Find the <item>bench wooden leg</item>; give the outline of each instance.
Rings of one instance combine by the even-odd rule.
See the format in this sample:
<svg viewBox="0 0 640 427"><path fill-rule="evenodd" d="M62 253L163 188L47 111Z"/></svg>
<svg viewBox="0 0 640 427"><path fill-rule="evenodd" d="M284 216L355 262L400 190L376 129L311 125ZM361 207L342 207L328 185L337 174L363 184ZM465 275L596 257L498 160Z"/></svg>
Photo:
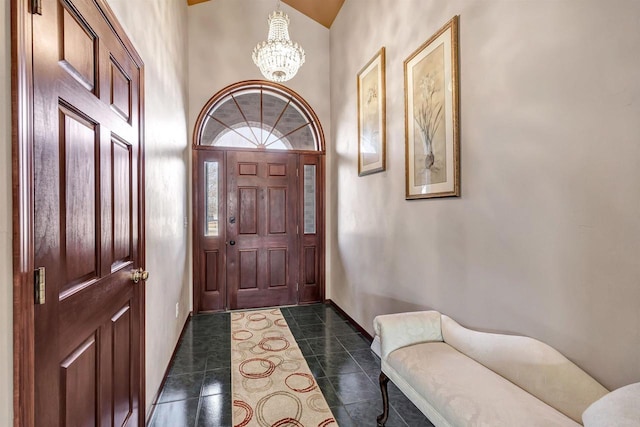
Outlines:
<svg viewBox="0 0 640 427"><path fill-rule="evenodd" d="M383 404L383 413L377 417L377 427L384 427L385 424L388 418L389 413L389 409L388 394L387 385L390 379L381 371L379 378L379 382L382 396Z"/></svg>

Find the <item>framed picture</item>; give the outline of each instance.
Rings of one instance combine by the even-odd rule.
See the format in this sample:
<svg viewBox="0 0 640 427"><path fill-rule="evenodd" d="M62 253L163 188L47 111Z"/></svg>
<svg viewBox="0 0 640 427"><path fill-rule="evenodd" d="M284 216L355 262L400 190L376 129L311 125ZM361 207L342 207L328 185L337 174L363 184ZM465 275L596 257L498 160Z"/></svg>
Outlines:
<svg viewBox="0 0 640 427"><path fill-rule="evenodd" d="M386 169L386 128L385 57L385 50L383 46L370 61L362 68L357 77L358 103L358 172L360 176L382 171Z"/></svg>
<svg viewBox="0 0 640 427"><path fill-rule="evenodd" d="M459 98L458 59L458 16L454 16L451 20L404 61L405 95L406 199L460 196Z"/></svg>

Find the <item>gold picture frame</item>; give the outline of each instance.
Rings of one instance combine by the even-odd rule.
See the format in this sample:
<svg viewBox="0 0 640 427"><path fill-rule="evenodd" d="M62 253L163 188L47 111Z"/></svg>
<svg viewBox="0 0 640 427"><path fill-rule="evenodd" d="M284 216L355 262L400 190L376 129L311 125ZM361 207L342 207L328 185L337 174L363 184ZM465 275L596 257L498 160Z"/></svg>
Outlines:
<svg viewBox="0 0 640 427"><path fill-rule="evenodd" d="M360 71L357 76L358 116L358 174L362 176L386 170L386 124L385 47L382 47L375 55Z"/></svg>
<svg viewBox="0 0 640 427"><path fill-rule="evenodd" d="M458 26L459 16L455 16L404 61L405 95L405 142L406 174L406 199L417 199L441 197L460 197L459 85L458 42Z"/></svg>

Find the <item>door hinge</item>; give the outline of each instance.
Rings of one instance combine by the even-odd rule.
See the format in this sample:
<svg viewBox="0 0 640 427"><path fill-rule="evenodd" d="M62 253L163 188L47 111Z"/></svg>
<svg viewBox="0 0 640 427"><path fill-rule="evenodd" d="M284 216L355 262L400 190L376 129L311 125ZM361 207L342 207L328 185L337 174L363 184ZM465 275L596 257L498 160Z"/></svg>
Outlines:
<svg viewBox="0 0 640 427"><path fill-rule="evenodd" d="M34 279L35 301L35 305L40 305L45 304L46 282L46 275L44 266L34 270Z"/></svg>
<svg viewBox="0 0 640 427"><path fill-rule="evenodd" d="M299 177L299 168L296 168L296 177Z"/></svg>
<svg viewBox="0 0 640 427"><path fill-rule="evenodd" d="M297 225L296 228L296 235L299 235L299 225Z"/></svg>
<svg viewBox="0 0 640 427"><path fill-rule="evenodd" d="M30 3L30 10L31 14L43 15L42 14L42 0L31 0Z"/></svg>

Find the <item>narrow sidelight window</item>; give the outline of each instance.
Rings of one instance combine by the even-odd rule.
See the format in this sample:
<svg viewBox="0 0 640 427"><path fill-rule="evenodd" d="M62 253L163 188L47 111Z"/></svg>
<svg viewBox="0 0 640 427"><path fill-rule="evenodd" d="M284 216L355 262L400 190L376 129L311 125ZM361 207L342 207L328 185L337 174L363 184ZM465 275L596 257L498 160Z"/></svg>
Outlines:
<svg viewBox="0 0 640 427"><path fill-rule="evenodd" d="M304 165L303 174L304 172L304 234L316 234L316 165Z"/></svg>
<svg viewBox="0 0 640 427"><path fill-rule="evenodd" d="M218 236L219 234L219 166L217 161L208 161L204 163L205 175L205 236Z"/></svg>

